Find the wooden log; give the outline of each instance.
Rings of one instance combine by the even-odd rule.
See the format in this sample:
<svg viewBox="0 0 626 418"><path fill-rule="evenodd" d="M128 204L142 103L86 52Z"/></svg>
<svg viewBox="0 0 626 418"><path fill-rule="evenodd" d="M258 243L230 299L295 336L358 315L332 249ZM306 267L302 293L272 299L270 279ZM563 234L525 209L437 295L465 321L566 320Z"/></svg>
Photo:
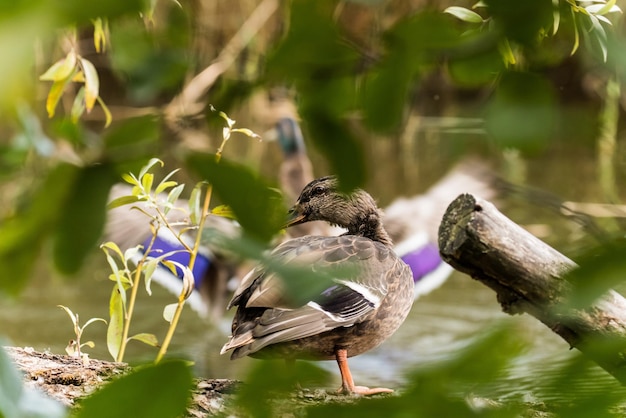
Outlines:
<svg viewBox="0 0 626 418"><path fill-rule="evenodd" d="M576 348L612 375L626 386L626 299L616 292L611 290L597 300L591 307L576 309L566 302L572 286L565 278L566 274L577 267L576 263L529 233L502 214L491 203L469 194L462 194L450 204L442 220L439 230L439 247L442 258L456 269L469 275L495 291L504 312L511 314L527 313L535 317L564 339L572 348Z"/></svg>

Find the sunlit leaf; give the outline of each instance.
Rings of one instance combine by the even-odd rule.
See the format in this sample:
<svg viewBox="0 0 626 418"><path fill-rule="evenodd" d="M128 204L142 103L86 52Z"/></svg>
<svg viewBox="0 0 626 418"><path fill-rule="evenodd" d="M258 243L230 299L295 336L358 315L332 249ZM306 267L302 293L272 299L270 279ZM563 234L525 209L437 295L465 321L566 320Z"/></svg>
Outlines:
<svg viewBox="0 0 626 418"><path fill-rule="evenodd" d="M106 50L106 43L107 41L106 36L106 32L105 28L106 24L104 23L102 18L97 18L93 20L94 28L94 36L93 34L94 41L94 45L96 52L101 53Z"/></svg>
<svg viewBox="0 0 626 418"><path fill-rule="evenodd" d="M141 179L143 188L146 194L150 194L151 192L154 176L152 173L145 173L144 175L140 177Z"/></svg>
<svg viewBox="0 0 626 418"><path fill-rule="evenodd" d="M56 305L59 307L65 310L66 312L70 317L72 322L75 329L78 329L78 319L74 313L69 308L62 305Z"/></svg>
<svg viewBox="0 0 626 418"><path fill-rule="evenodd" d="M574 35L574 40L570 54L570 55L574 55L575 53L578 49L580 42L580 38L579 29L576 17L574 12L572 10L572 20Z"/></svg>
<svg viewBox="0 0 626 418"><path fill-rule="evenodd" d="M155 347L159 347L158 339L157 338L154 334L146 333L140 333L132 336L127 339L132 340L136 340L144 343L151 346Z"/></svg>
<svg viewBox="0 0 626 418"><path fill-rule="evenodd" d="M62 95L65 88L70 81L70 78L68 78L63 80L55 81L50 88L47 98L46 103L46 109L49 117L51 118L55 115L56 107Z"/></svg>
<svg viewBox="0 0 626 418"><path fill-rule="evenodd" d="M252 138L261 140L261 136L257 134L251 130L246 128L236 128L238 129L234 129L230 132L236 132L241 133L247 136Z"/></svg>
<svg viewBox="0 0 626 418"><path fill-rule="evenodd" d="M81 348L85 346L92 348L96 347L94 342L90 340L91 341L89 341L82 343L81 344Z"/></svg>
<svg viewBox="0 0 626 418"><path fill-rule="evenodd" d="M144 200L146 199L140 199L139 197L135 196L122 196L120 197L115 199L111 201L107 204L107 209L112 209L126 205L136 203Z"/></svg>
<svg viewBox="0 0 626 418"><path fill-rule="evenodd" d="M553 6L553 20L552 29L553 27L552 34L555 35L557 34L560 24L560 19L559 0L552 0Z"/></svg>
<svg viewBox="0 0 626 418"><path fill-rule="evenodd" d="M589 18L593 26L593 29L588 35L590 38L595 40L595 45L600 48L602 59L606 62L608 53L607 46L607 37L606 32L602 25L596 16L590 14Z"/></svg>
<svg viewBox="0 0 626 418"><path fill-rule="evenodd" d="M164 307L163 313L163 317L169 324L172 321L178 305L178 303L172 303L174 304L169 304Z"/></svg>
<svg viewBox="0 0 626 418"><path fill-rule="evenodd" d="M471 23L482 23L483 21L482 17L477 13L463 7L452 6L445 9L444 12L452 15L463 21Z"/></svg>
<svg viewBox="0 0 626 418"><path fill-rule="evenodd" d="M110 317L107 332L107 346L109 352L115 361L122 361L118 357L122 342L124 322L124 309L121 295L118 287L117 286L113 288L109 304L109 313Z"/></svg>
<svg viewBox="0 0 626 418"><path fill-rule="evenodd" d="M220 205L215 207L211 210L211 214L231 219L236 220L236 217L231 208L227 205Z"/></svg>
<svg viewBox="0 0 626 418"><path fill-rule="evenodd" d="M140 170L138 177L140 180L147 173L156 165L159 164L162 168L164 165L163 161L157 158L151 158L147 164Z"/></svg>
<svg viewBox="0 0 626 418"><path fill-rule="evenodd" d="M107 323L107 321L105 319L101 318L90 318L82 327L83 330L89 325L92 323L100 321L105 323L106 325Z"/></svg>
<svg viewBox="0 0 626 418"><path fill-rule="evenodd" d="M200 201L202 194L203 183L199 181L195 186L191 193L188 204L189 208L190 220L193 225L198 225L200 221L202 210Z"/></svg>
<svg viewBox="0 0 626 418"><path fill-rule="evenodd" d="M97 71L95 67L91 62L86 59L81 57L80 60L81 67L83 71L85 79L84 88L85 86L85 104L87 112L90 112L93 108L95 104L96 100L99 95L99 77Z"/></svg>
<svg viewBox="0 0 626 418"><path fill-rule="evenodd" d="M40 76L40 80L53 81L65 81L69 79L73 74L76 68L77 60L77 56L73 48L67 55L66 57L58 61L49 68L44 74Z"/></svg>
<svg viewBox="0 0 626 418"><path fill-rule="evenodd" d="M110 125L112 121L112 115L110 111L100 96L99 97L98 95L97 100L101 107L105 115L105 128L110 126Z"/></svg>
<svg viewBox="0 0 626 418"><path fill-rule="evenodd" d="M175 181L161 181L155 190L155 194L159 194L166 190L167 189L175 186L179 184Z"/></svg>
<svg viewBox="0 0 626 418"><path fill-rule="evenodd" d="M81 407L77 409L75 416L79 418L130 417L139 418L166 418L177 417L185 415L192 382L192 373L185 361L163 361L156 365L150 365L139 368L132 372L116 379L81 401ZM154 384L159 382L164 384Z"/></svg>

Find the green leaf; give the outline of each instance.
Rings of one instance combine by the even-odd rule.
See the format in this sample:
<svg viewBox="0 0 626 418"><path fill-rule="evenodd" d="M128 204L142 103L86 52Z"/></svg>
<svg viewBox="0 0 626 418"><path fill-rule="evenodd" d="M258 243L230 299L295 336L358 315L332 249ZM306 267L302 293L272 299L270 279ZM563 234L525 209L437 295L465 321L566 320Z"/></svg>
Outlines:
<svg viewBox="0 0 626 418"><path fill-rule="evenodd" d="M115 176L111 167L105 164L81 168L70 194L64 203L55 231L53 252L55 264L60 271L66 274L72 274L77 272L83 264L88 254L97 247L103 232L106 218L106 206L110 189L115 180Z"/></svg>
<svg viewBox="0 0 626 418"><path fill-rule="evenodd" d="M227 205L220 205L213 208L210 213L217 216L224 217L230 219L236 220L236 217L231 208Z"/></svg>
<svg viewBox="0 0 626 418"><path fill-rule="evenodd" d="M112 291L111 297L109 303L109 312L110 318L107 330L107 346L109 352L115 361L121 361L124 359L118 359L119 352L122 342L124 322L124 311L122 298L118 286L115 286Z"/></svg>
<svg viewBox="0 0 626 418"><path fill-rule="evenodd" d="M62 95L65 88L70 81L70 77L66 79L57 81L53 83L49 91L46 102L46 109L49 117L52 118L55 114L56 107Z"/></svg>
<svg viewBox="0 0 626 418"><path fill-rule="evenodd" d="M188 166L212 184L214 192L221 198L223 202L231 207L242 227L253 236L263 241L268 241L276 232L282 228L286 218L286 211L281 197L269 183L247 168L224 159L217 163L214 155L196 153L189 156L188 161Z"/></svg>
<svg viewBox="0 0 626 418"><path fill-rule="evenodd" d="M98 102L102 108L103 111L105 115L105 128L109 127L112 122L112 115L109 109L106 105L105 103L99 95L97 99Z"/></svg>
<svg viewBox="0 0 626 418"><path fill-rule="evenodd" d="M445 9L444 12L452 15L463 21L471 23L482 23L483 21L482 17L477 13L463 7L452 6Z"/></svg>
<svg viewBox="0 0 626 418"><path fill-rule="evenodd" d="M140 178L142 182L142 186L146 194L150 194L151 192L154 176L152 173L145 173L144 175L140 177Z"/></svg>
<svg viewBox="0 0 626 418"><path fill-rule="evenodd" d="M173 208L177 201L185 186L184 184L180 184L171 190L167 198L166 205L164 209L164 213L166 214Z"/></svg>
<svg viewBox="0 0 626 418"><path fill-rule="evenodd" d="M485 126L490 137L503 148L516 148L527 154L536 154L545 148L550 142L554 135L554 124L557 117L557 112L555 96L551 84L542 77L531 73L513 72L505 72L488 107L485 122Z"/></svg>
<svg viewBox="0 0 626 418"><path fill-rule="evenodd" d="M139 197L135 196L123 196L113 200L107 204L107 209L113 209L125 205L137 203L137 202L147 200L145 199L140 199Z"/></svg>
<svg viewBox="0 0 626 418"><path fill-rule="evenodd" d="M191 193L188 204L189 208L190 220L193 225L197 225L199 224L202 213L201 205L200 201L202 194L203 182L198 182L195 186Z"/></svg>
<svg viewBox="0 0 626 418"><path fill-rule="evenodd" d="M151 287L151 283L152 277L159 263L159 259L155 258L148 258L143 264L142 272L144 276L144 282L146 291L148 295L152 295Z"/></svg>
<svg viewBox="0 0 626 418"><path fill-rule="evenodd" d="M123 260L123 255L119 247L115 242L109 241L102 244L101 247L103 250L106 249L110 249L116 253L119 257L119 258Z"/></svg>
<svg viewBox="0 0 626 418"><path fill-rule="evenodd" d="M89 61L81 57L79 60L82 68L85 79L84 88L85 86L85 104L87 112L90 112L92 110L99 95L99 77L96 69L94 65Z"/></svg>
<svg viewBox="0 0 626 418"><path fill-rule="evenodd" d="M155 347L159 347L158 339L157 338L154 334L146 333L140 333L132 336L127 339L132 340L136 340L144 343L151 346Z"/></svg>
<svg viewBox="0 0 626 418"><path fill-rule="evenodd" d="M143 367L106 385L82 401L81 406L77 411L76 418L132 417L137 418L171 418L185 415L187 403L189 399L192 380L192 373L185 361L165 361L155 365L151 365Z"/></svg>
<svg viewBox="0 0 626 418"><path fill-rule="evenodd" d="M23 202L22 210L15 216L4 220L0 225L0 263L4 272L0 276L0 292L7 292L15 294L24 286L31 273L43 243L49 236L58 219L68 195L73 187L78 170L75 166L67 164L59 164L49 172L42 175L43 179L31 197Z"/></svg>
<svg viewBox="0 0 626 418"><path fill-rule="evenodd" d="M91 318L81 327L83 331L88 325L89 325L95 322L96 322L100 321L105 323L106 325L107 323L107 321L105 319L101 318Z"/></svg>
<svg viewBox="0 0 626 418"><path fill-rule="evenodd" d="M77 330L79 325L78 324L78 319L74 313L69 308L62 305L56 305L59 307L65 310L66 312L70 317L73 324L75 330Z"/></svg>
<svg viewBox="0 0 626 418"><path fill-rule="evenodd" d="M141 168L141 169L137 178L142 179L155 165L159 164L161 168L162 167L164 166L164 162L161 160L157 158L151 158L145 166Z"/></svg>
<svg viewBox="0 0 626 418"><path fill-rule="evenodd" d="M166 189L177 186L179 184L175 181L161 181L155 190L155 194L159 194L165 191Z"/></svg>
<svg viewBox="0 0 626 418"><path fill-rule="evenodd" d="M106 34L106 30L107 24L105 20L104 23L102 18L99 17L93 20L94 28L94 36L93 34L94 42L94 46L97 53L103 53L106 49L106 40L107 42Z"/></svg>

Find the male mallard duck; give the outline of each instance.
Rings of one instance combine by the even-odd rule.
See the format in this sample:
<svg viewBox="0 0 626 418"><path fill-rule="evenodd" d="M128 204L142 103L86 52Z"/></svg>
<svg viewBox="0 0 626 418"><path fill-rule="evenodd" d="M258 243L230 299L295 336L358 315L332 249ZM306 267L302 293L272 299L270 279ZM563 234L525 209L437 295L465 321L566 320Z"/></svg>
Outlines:
<svg viewBox="0 0 626 418"><path fill-rule="evenodd" d="M333 284L302 305L295 306L284 293L280 278L263 266L256 267L242 281L228 307L238 306L232 325L232 335L222 349L221 354L233 349L231 359L236 359L247 355L260 358L279 357L291 360L299 358L321 360L336 359L342 378L341 392L367 395L391 391L390 389L355 386L347 362L348 357L359 355L379 345L396 331L410 311L413 300L413 283L411 270L393 251L391 240L382 225L381 213L372 197L361 189L346 195L338 191L336 177L324 177L313 181L305 187L290 212L289 226L316 220L320 220L348 229L342 236L305 236L286 241L272 251L272 257L294 266L306 266L313 271L335 271L338 267L343 273L333 278ZM301 275L284 279L306 281ZM346 268L352 273L346 276Z"/></svg>

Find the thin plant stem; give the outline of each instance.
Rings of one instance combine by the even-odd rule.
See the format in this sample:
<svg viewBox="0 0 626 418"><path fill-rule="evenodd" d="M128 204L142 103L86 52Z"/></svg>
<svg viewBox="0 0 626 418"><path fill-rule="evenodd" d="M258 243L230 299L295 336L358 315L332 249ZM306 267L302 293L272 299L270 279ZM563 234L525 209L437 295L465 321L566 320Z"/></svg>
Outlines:
<svg viewBox="0 0 626 418"><path fill-rule="evenodd" d="M188 269L193 270L199 249L202 232L206 219L209 213L209 207L212 195L212 185L208 184L206 192L201 215L198 227L198 232L195 239L193 251L191 251ZM179 296L176 309L165 337L155 360L155 363L159 363L166 353L176 328L186 300L183 292ZM224 146L228 139L224 138L216 153L216 162L219 163Z"/></svg>

